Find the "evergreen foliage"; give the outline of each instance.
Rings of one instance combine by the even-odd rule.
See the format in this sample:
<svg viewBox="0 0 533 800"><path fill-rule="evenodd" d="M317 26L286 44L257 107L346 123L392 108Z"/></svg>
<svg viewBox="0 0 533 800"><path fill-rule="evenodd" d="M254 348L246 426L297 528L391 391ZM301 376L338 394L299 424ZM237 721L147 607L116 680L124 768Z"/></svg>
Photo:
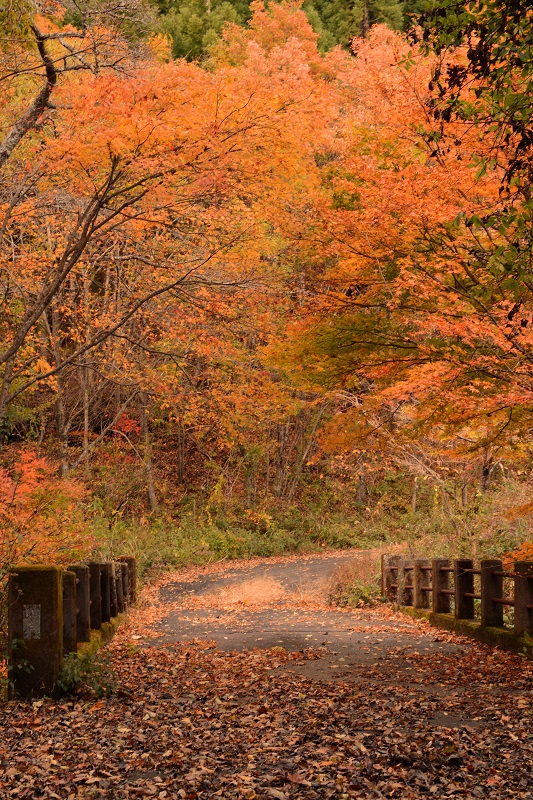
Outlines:
<svg viewBox="0 0 533 800"><path fill-rule="evenodd" d="M423 9L426 0L304 0L303 7L313 28L320 35L319 44L321 51L326 51L337 45L348 47L352 38L366 35L373 24L382 23L397 31L410 25L412 18L417 16ZM251 15L249 0L153 0L160 14L158 30L169 36L172 42L172 53L175 58L183 57L189 60L198 60L205 56L218 38L224 26L228 22L245 25Z"/></svg>

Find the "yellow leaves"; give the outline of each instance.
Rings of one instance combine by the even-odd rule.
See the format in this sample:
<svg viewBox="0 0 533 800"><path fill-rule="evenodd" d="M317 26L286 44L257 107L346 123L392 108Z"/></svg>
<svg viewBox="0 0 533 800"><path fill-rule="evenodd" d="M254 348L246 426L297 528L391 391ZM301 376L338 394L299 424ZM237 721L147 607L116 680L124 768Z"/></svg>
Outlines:
<svg viewBox="0 0 533 800"><path fill-rule="evenodd" d="M37 359L36 364L36 370L38 373L45 374L52 369L51 365L42 357Z"/></svg>
<svg viewBox="0 0 533 800"><path fill-rule="evenodd" d="M45 375L53 370L52 366L45 358L39 357L35 364L35 370L38 374ZM48 387L53 390L57 390L58 386L57 377L51 376L46 379L45 383Z"/></svg>
<svg viewBox="0 0 533 800"><path fill-rule="evenodd" d="M151 36L146 42L146 46L155 60L162 63L166 63L170 61L172 56L171 49L172 44L169 36L159 33L158 33Z"/></svg>

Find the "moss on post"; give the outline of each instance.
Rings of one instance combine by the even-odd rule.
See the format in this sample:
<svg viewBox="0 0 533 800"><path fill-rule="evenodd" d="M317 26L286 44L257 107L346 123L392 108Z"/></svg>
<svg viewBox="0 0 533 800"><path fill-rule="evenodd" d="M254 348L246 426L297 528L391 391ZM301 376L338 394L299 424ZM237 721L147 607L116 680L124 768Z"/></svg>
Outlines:
<svg viewBox="0 0 533 800"><path fill-rule="evenodd" d="M16 566L9 580L9 615L8 619L10 695L23 698L52 694L55 689L63 658L63 618L62 569L49 565Z"/></svg>

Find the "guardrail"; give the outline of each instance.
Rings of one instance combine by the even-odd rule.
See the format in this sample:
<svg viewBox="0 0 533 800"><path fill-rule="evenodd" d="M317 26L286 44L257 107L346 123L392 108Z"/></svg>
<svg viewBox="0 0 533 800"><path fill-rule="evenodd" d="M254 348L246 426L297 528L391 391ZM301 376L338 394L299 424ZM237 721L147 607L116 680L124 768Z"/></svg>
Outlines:
<svg viewBox="0 0 533 800"><path fill-rule="evenodd" d="M502 561L497 559L482 560L479 568L475 568L472 559L457 559L453 561L441 558L432 560L422 559L410 560L402 556L382 556L382 593L385 598L403 608L414 608L437 624L445 622L445 627L470 635L474 631L477 639L494 640L495 636L482 636L482 629L498 629L506 634L513 633L515 642L508 636L497 642L513 649L530 649L529 637L533 637L533 562L516 562L511 570L504 570ZM476 619L479 611L479 632L464 626L449 625L450 620L470 622ZM514 608L513 629L504 625L504 607ZM513 585L507 596L505 582Z"/></svg>
<svg viewBox="0 0 533 800"><path fill-rule="evenodd" d="M135 558L124 557L113 561L76 564L65 569L52 565L23 565L15 567L9 576L8 595L9 696L25 698L54 694L65 655L93 651L112 637L121 616L136 599L137 576Z"/></svg>

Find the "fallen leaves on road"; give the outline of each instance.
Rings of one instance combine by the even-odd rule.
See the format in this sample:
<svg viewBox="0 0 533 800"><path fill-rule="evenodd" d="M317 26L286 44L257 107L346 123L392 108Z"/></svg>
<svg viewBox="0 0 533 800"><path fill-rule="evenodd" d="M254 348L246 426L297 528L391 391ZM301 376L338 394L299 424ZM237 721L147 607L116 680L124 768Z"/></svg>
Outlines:
<svg viewBox="0 0 533 800"><path fill-rule="evenodd" d="M147 797L165 800L330 800L418 800L422 798L455 798L459 800L532 800L533 728L533 663L513 654L502 653L393 613L390 609L348 611L328 609L320 599L283 594L274 581L246 585L246 565L209 570L241 580L240 585L193 596L181 591L206 571L196 569L179 575L179 592L168 591L177 574L159 580L106 651L114 672L115 692L100 700L87 690L74 699L0 705L0 798L37 798L126 800ZM333 622L341 630L356 633L358 650L314 647L291 653L280 646L222 653L214 643L197 639L152 646L147 634L160 635L163 618L174 608L205 626L209 622L247 629L258 612L246 606L261 589L262 604L270 603L273 618L288 632L309 624L310 608L315 607L321 627ZM439 651L426 643L437 640ZM310 638L303 629L302 643Z"/></svg>
<svg viewBox="0 0 533 800"><path fill-rule="evenodd" d="M100 701L88 696L58 702L10 703L0 708L0 796L23 798L129 798L148 797L196 800L203 798L282 798L288 800L319 798L489 798L530 798L533 737L531 725L533 665L517 657L475 645L462 656L427 656L398 654L373 667L355 667L355 682L312 682L291 671L290 667L322 655L320 650L292 653L279 649L224 654L206 642L192 642L170 647L137 649L129 643L110 647L119 691ZM411 677L397 671L398 663L415 668Z"/></svg>

